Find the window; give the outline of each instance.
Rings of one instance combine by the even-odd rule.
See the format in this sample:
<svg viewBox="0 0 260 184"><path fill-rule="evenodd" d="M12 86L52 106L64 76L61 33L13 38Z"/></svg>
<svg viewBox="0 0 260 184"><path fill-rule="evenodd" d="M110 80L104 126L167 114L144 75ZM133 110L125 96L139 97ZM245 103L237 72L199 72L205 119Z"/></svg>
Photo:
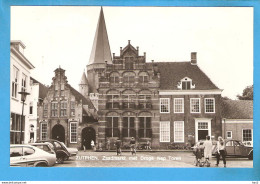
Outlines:
<svg viewBox="0 0 260 184"><path fill-rule="evenodd" d="M107 108L110 109L118 109L119 107L119 95L107 95Z"/></svg>
<svg viewBox="0 0 260 184"><path fill-rule="evenodd" d="M182 121L175 121L174 124L174 142L184 142L184 122Z"/></svg>
<svg viewBox="0 0 260 184"><path fill-rule="evenodd" d="M139 117L139 137L142 138L151 138L152 136L151 121L151 117Z"/></svg>
<svg viewBox="0 0 260 184"><path fill-rule="evenodd" d="M23 152L24 156L29 155L35 154L33 153L35 152L34 149L26 147L23 147Z"/></svg>
<svg viewBox="0 0 260 184"><path fill-rule="evenodd" d="M123 137L136 137L135 126L134 117L123 117Z"/></svg>
<svg viewBox="0 0 260 184"><path fill-rule="evenodd" d="M57 117L58 115L58 103L56 102L52 102L51 105L51 116L53 117Z"/></svg>
<svg viewBox="0 0 260 184"><path fill-rule="evenodd" d="M71 101L71 105L70 103L71 107L70 105L71 109L71 116L75 116L75 101Z"/></svg>
<svg viewBox="0 0 260 184"><path fill-rule="evenodd" d="M119 133L118 122L118 117L106 117L107 126L106 127L106 136L109 137L119 137Z"/></svg>
<svg viewBox="0 0 260 184"><path fill-rule="evenodd" d="M191 82L189 81L182 81L182 90L187 90L191 89Z"/></svg>
<svg viewBox="0 0 260 184"><path fill-rule="evenodd" d="M124 109L135 108L135 99L136 95L122 95L123 101L123 107Z"/></svg>
<svg viewBox="0 0 260 184"><path fill-rule="evenodd" d="M244 141L252 141L253 139L253 134L252 129L243 129L242 139L244 143Z"/></svg>
<svg viewBox="0 0 260 184"><path fill-rule="evenodd" d="M182 98L174 98L174 113L184 113L184 99Z"/></svg>
<svg viewBox="0 0 260 184"><path fill-rule="evenodd" d="M190 112L193 113L200 113L200 99L198 98L191 98L190 101Z"/></svg>
<svg viewBox="0 0 260 184"><path fill-rule="evenodd" d="M10 157L17 157L20 156L18 157L23 156L22 147L11 147L10 150Z"/></svg>
<svg viewBox="0 0 260 184"><path fill-rule="evenodd" d="M227 131L226 134L227 139L232 139L232 131Z"/></svg>
<svg viewBox="0 0 260 184"><path fill-rule="evenodd" d="M142 109L147 109L150 108L148 109L152 108L151 99L151 95L139 95L139 108Z"/></svg>
<svg viewBox="0 0 260 184"><path fill-rule="evenodd" d="M12 97L17 98L17 94L18 82L19 70L15 67L13 65L13 74L12 89Z"/></svg>
<svg viewBox="0 0 260 184"><path fill-rule="evenodd" d="M160 142L170 142L170 122L160 122Z"/></svg>
<svg viewBox="0 0 260 184"><path fill-rule="evenodd" d="M41 140L47 140L47 123L45 122L43 123L41 123Z"/></svg>
<svg viewBox="0 0 260 184"><path fill-rule="evenodd" d="M31 116L33 113L33 102L30 102L29 113Z"/></svg>
<svg viewBox="0 0 260 184"><path fill-rule="evenodd" d="M61 104L60 116L63 117L67 115L67 102L66 101L62 101Z"/></svg>
<svg viewBox="0 0 260 184"><path fill-rule="evenodd" d="M132 70L133 68L134 57L125 57L125 69Z"/></svg>
<svg viewBox="0 0 260 184"><path fill-rule="evenodd" d="M131 85L135 83L135 74L131 72L126 72L128 73L124 73L123 80L124 85Z"/></svg>
<svg viewBox="0 0 260 184"><path fill-rule="evenodd" d="M70 125L70 143L77 143L77 123L75 122L71 122Z"/></svg>
<svg viewBox="0 0 260 184"><path fill-rule="evenodd" d="M145 72L143 72L139 74L139 83L148 83L148 74Z"/></svg>
<svg viewBox="0 0 260 184"><path fill-rule="evenodd" d="M118 84L119 82L119 77L118 73L112 73L110 76L110 80L109 78L110 82L110 83L114 84Z"/></svg>
<svg viewBox="0 0 260 184"><path fill-rule="evenodd" d="M169 103L170 99L168 98L160 98L160 113L169 113L170 111L170 104Z"/></svg>
<svg viewBox="0 0 260 184"><path fill-rule="evenodd" d="M21 87L21 91L26 91L26 86L27 76L24 74L22 74L22 80Z"/></svg>
<svg viewBox="0 0 260 184"><path fill-rule="evenodd" d="M205 98L205 113L215 113L215 99L213 98Z"/></svg>
<svg viewBox="0 0 260 184"><path fill-rule="evenodd" d="M48 104L43 104L43 116L46 117L48 116Z"/></svg>

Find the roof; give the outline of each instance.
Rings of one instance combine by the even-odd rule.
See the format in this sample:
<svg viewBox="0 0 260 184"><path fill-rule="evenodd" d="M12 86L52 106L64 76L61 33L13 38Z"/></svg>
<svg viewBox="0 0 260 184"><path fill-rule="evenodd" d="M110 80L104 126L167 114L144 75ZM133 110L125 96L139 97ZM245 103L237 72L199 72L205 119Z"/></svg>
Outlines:
<svg viewBox="0 0 260 184"><path fill-rule="evenodd" d="M194 85L195 83L195 90L204 90L219 89L209 78L197 65L192 65L189 60L188 62L155 62L154 65L158 67L158 71L160 72L160 89L163 90L178 90L177 86L180 81L184 78L187 77L191 79L192 79L192 84ZM147 63L148 65L152 65L152 63Z"/></svg>
<svg viewBox="0 0 260 184"><path fill-rule="evenodd" d="M86 84L87 86L88 82L85 72L83 72L81 79L80 84Z"/></svg>
<svg viewBox="0 0 260 184"><path fill-rule="evenodd" d="M43 99L47 96L48 91L48 87L47 87L41 83L39 82L35 79L31 77L30 78L33 82L33 84L39 84L39 94L38 98Z"/></svg>
<svg viewBox="0 0 260 184"><path fill-rule="evenodd" d="M251 100L223 100L222 111L222 116L223 118L232 119L253 119L253 101Z"/></svg>
<svg viewBox="0 0 260 184"><path fill-rule="evenodd" d="M91 53L89 62L88 64L100 63L104 63L104 65L106 60L107 62L107 64L112 64L112 58L110 48L107 31L106 28L105 20L103 12L103 8L101 7L99 18L96 31L94 40Z"/></svg>
<svg viewBox="0 0 260 184"><path fill-rule="evenodd" d="M68 86L70 89L72 94L74 95L76 100L78 101L82 100L82 104L85 105L89 105L87 106L91 109L95 109L95 108L93 104L90 99L85 97L75 89L71 86L69 84Z"/></svg>

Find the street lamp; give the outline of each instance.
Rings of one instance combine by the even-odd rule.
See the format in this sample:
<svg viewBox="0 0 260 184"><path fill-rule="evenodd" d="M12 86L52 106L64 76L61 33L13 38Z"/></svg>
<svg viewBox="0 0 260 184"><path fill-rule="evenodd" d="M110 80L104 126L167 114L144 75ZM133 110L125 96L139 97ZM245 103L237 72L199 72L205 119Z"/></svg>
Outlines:
<svg viewBox="0 0 260 184"><path fill-rule="evenodd" d="M21 127L20 134L20 144L22 144L22 132L23 118L24 107L24 103L26 99L26 96L30 94L30 93L23 91L17 93L20 94L21 94L21 101L23 102L22 109L22 113L21 124L20 129Z"/></svg>

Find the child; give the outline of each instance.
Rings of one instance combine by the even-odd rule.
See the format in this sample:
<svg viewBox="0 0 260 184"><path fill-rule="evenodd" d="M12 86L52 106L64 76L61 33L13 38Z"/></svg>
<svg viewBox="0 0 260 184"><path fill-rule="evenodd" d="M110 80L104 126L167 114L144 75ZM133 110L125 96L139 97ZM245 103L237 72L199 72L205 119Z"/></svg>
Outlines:
<svg viewBox="0 0 260 184"><path fill-rule="evenodd" d="M195 166L201 166L202 152L201 145L200 147L200 142L198 142L194 147L195 161Z"/></svg>

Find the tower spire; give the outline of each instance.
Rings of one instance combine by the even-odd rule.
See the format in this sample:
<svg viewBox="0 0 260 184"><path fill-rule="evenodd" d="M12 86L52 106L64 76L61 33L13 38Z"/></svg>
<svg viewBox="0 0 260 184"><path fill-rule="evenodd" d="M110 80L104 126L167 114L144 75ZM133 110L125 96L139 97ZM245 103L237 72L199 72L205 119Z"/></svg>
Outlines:
<svg viewBox="0 0 260 184"><path fill-rule="evenodd" d="M102 6L101 8L99 18L96 31L94 40L90 57L88 65L99 63L105 63L106 60L108 64L112 64L112 59L109 42L107 32L104 15Z"/></svg>

